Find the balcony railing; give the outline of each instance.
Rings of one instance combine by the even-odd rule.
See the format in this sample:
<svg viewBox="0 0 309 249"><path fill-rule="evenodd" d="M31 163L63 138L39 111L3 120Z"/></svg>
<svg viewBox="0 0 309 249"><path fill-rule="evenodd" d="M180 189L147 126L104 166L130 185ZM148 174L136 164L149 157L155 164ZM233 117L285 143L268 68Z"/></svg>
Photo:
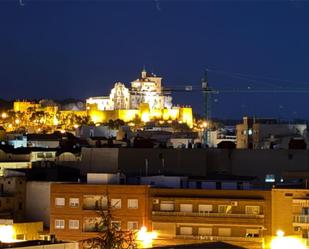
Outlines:
<svg viewBox="0 0 309 249"><path fill-rule="evenodd" d="M299 224L303 223L304 225L304 223L309 225L309 215L294 215L293 218L293 223L301 223Z"/></svg>
<svg viewBox="0 0 309 249"><path fill-rule="evenodd" d="M250 242L263 243L263 238L261 237L233 237L217 236L213 236L191 235L176 235L175 238L178 239L189 239L198 240L217 241L229 241L246 242Z"/></svg>
<svg viewBox="0 0 309 249"><path fill-rule="evenodd" d="M152 215L163 216L178 216L204 217L224 217L243 218L264 218L264 215L262 214L249 214L243 213L245 214L226 213L222 213L202 212L184 212L164 211L152 211Z"/></svg>

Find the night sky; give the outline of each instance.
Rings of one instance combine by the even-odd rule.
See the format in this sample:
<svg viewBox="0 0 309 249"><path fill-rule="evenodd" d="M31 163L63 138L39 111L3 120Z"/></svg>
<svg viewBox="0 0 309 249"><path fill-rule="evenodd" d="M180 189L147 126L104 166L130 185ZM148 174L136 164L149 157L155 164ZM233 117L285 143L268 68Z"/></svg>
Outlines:
<svg viewBox="0 0 309 249"><path fill-rule="evenodd" d="M193 85L198 87L205 68L209 68L209 83L214 88L261 86L270 88L278 85L309 88L309 2L293 1L164 1L106 1L102 0L90 1L67 1L23 0L21 5L18 0L0 0L0 99L46 98L60 99L69 98L85 98L91 96L108 95L115 81L121 81L127 84L138 77L144 64L147 70L163 77L165 86ZM251 94L227 93L214 96L212 116L222 118L238 118L245 114L265 117L288 118L309 118L309 93L289 94L283 93ZM196 112L202 112L203 101L201 93L177 93L174 97L174 103L191 104Z"/></svg>

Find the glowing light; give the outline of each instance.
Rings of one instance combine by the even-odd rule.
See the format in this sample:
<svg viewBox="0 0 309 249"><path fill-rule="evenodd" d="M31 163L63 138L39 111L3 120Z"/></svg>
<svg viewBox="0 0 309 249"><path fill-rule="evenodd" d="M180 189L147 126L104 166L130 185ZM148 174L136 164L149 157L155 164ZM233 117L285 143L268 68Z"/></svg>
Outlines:
<svg viewBox="0 0 309 249"><path fill-rule="evenodd" d="M147 232L147 228L143 226L138 232L137 235L137 240L142 244L140 245L144 248L148 248L152 247L152 243L154 239L156 239L158 235L157 232Z"/></svg>
<svg viewBox="0 0 309 249"><path fill-rule="evenodd" d="M306 247L299 239L290 237L276 237L271 241L271 245L270 248L273 249L306 249Z"/></svg>
<svg viewBox="0 0 309 249"><path fill-rule="evenodd" d="M141 116L141 120L144 122L149 122L150 118L149 116L149 112L143 112Z"/></svg>
<svg viewBox="0 0 309 249"><path fill-rule="evenodd" d="M55 115L53 119L53 123L56 127L59 123L59 121Z"/></svg>
<svg viewBox="0 0 309 249"><path fill-rule="evenodd" d="M59 131L63 134L67 132L64 130Z"/></svg>
<svg viewBox="0 0 309 249"><path fill-rule="evenodd" d="M270 248L273 249L292 249L290 248L297 249L305 249L306 247L302 242L301 240L296 238L290 237L284 237L284 231L280 230L279 229L276 233L277 237L273 238L271 242Z"/></svg>
<svg viewBox="0 0 309 249"><path fill-rule="evenodd" d="M3 112L1 115L2 118L4 119L8 117L7 113Z"/></svg>
<svg viewBox="0 0 309 249"><path fill-rule="evenodd" d="M14 240L14 233L13 226L9 225L0 225L0 241L3 242L13 242Z"/></svg>
<svg viewBox="0 0 309 249"><path fill-rule="evenodd" d="M284 237L284 231L280 230L279 229L276 233L277 236L280 237Z"/></svg>
<svg viewBox="0 0 309 249"><path fill-rule="evenodd" d="M17 125L20 124L20 120L18 119L16 119L15 122Z"/></svg>
<svg viewBox="0 0 309 249"><path fill-rule="evenodd" d="M73 126L76 130L79 126L80 125L75 124Z"/></svg>

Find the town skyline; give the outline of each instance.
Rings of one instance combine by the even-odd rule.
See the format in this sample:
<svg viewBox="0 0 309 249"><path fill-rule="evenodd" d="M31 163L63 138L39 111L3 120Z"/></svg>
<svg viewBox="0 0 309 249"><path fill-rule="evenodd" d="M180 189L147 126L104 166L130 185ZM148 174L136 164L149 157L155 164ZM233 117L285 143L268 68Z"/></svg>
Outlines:
<svg viewBox="0 0 309 249"><path fill-rule="evenodd" d="M21 5L16 1L1 1L0 16L0 25L4 33L0 42L1 66L0 82L3 87L0 97L4 99L63 99L70 98L85 99L90 96L106 94L116 81L127 83L135 79L145 64L147 70L163 77L164 86L187 85L199 86L205 68L213 69L209 74L209 85L215 89L242 85L242 87L253 85L252 78L242 79L218 74L219 71L233 74L254 75L255 84L270 85L285 85L308 88L307 68L309 63L308 35L305 31L309 22L309 4L305 2L285 1L277 3L255 2L213 2L143 1L139 2L129 1L120 2L100 1L85 2L81 1L24 1ZM213 106L213 116L221 118L239 118L245 115L268 116L288 119L303 118L309 119L309 112L303 108L307 94L241 94L220 94L214 97ZM202 94L177 93L173 96L176 101L193 106L194 112L202 113L203 103ZM268 78L277 79L269 82Z"/></svg>

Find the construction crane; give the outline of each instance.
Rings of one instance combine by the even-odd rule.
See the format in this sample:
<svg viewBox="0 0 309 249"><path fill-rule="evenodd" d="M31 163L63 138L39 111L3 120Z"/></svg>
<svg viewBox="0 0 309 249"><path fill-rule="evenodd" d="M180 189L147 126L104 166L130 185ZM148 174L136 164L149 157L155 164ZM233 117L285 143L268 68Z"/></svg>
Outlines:
<svg viewBox="0 0 309 249"><path fill-rule="evenodd" d="M204 76L201 82L201 87L194 87L191 85L182 86L164 87L162 91L166 94L170 94L173 92L202 92L203 96L203 119L205 120L203 130L203 144L207 145L209 140L211 119L212 109L212 95L222 93L262 93L260 94L267 93L309 93L309 88L307 87L298 88L294 87L276 87L272 86L272 88L266 87L268 88L247 86L245 89L241 88L232 88L214 89L210 87L208 79L208 68L204 72Z"/></svg>

